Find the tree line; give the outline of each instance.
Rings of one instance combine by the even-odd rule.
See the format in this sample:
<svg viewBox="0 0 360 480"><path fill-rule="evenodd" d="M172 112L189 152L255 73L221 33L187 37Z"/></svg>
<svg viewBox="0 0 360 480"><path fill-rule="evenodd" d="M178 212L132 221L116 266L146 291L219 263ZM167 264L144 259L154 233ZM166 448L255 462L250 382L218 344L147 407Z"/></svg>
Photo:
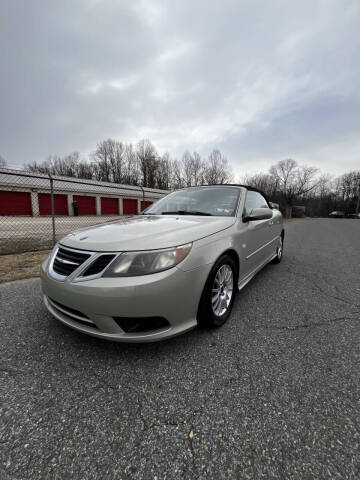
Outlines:
<svg viewBox="0 0 360 480"><path fill-rule="evenodd" d="M156 150L153 144L148 140L141 140L136 146L111 139L107 139L98 143L95 151L86 159L80 158L79 152L74 152L64 157L52 155L42 162L34 162L23 165L26 170L32 172L49 173L55 175L65 176L131 185L140 185L150 188L155 188L167 190L202 184L222 184L231 182L233 176L231 167L225 156L219 150L214 149L207 158L203 158L196 152L191 153L187 150L180 159L172 159L167 152L161 155Z"/></svg>
<svg viewBox="0 0 360 480"><path fill-rule="evenodd" d="M321 173L318 168L298 164L294 159L286 159L278 162L270 167L269 172L243 176L243 183L258 188L266 193L270 200L279 204L282 211L288 217L301 211L295 207L305 207L306 216L326 216L333 211L341 211L345 213L358 213L360 188L360 170L347 172L335 179L328 174Z"/></svg>
<svg viewBox="0 0 360 480"><path fill-rule="evenodd" d="M107 139L98 143L94 152L86 159L81 158L77 151L63 157L52 155L42 162L34 162L23 165L27 171L94 180L169 190L205 184L224 184L234 182L234 177L231 165L227 159L218 149L214 149L205 159L199 153L186 151L180 159L172 158L169 153L159 154L153 144L148 140L142 140L135 145L111 139ZM326 216L332 211L342 211L346 213L353 213L357 210L360 186L360 170L347 172L336 178L321 172L313 166L300 165L294 159L284 159L271 166L268 171L244 176L237 182L255 187L263 191L271 201L279 204L280 208L286 217L292 216L298 206L305 207L307 216Z"/></svg>

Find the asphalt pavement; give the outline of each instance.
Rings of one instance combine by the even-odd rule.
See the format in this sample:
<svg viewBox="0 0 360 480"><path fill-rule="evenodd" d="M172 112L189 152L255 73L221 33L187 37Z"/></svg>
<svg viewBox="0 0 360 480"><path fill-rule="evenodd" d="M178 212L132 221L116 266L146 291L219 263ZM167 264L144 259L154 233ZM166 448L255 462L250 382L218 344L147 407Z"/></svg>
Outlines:
<svg viewBox="0 0 360 480"><path fill-rule="evenodd" d="M231 319L220 329L210 331L196 329L180 337L161 343L142 345L127 345L97 340L62 326L47 313L41 301L39 279L32 279L5 284L0 287L0 389L0 479L82 479L86 480L129 479L359 479L360 471L360 221L337 219L306 219L286 224L285 251L282 263L268 266L253 279L237 297Z"/></svg>

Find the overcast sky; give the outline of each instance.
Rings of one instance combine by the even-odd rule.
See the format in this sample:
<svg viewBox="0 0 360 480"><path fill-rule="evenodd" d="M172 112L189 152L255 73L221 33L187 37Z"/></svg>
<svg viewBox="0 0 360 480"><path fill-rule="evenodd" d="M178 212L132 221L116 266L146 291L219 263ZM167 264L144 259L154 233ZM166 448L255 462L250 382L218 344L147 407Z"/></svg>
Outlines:
<svg viewBox="0 0 360 480"><path fill-rule="evenodd" d="M333 174L360 168L360 0L233 0L128 1L88 0L80 1L1 0L0 57L1 72L0 107L0 153L12 166L35 160L44 160L50 153L63 155L76 150L85 155L93 150L99 140L110 137L127 142L149 137L161 153L167 150L174 156L181 156L185 148L206 155L216 146L232 161L236 175L267 169L273 162L290 157Z"/></svg>

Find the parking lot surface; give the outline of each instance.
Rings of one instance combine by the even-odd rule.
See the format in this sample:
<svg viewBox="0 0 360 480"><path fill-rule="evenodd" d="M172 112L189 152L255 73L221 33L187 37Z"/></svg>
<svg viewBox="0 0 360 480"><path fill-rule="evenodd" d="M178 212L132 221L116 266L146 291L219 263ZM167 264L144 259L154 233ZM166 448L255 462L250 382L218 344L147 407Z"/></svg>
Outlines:
<svg viewBox="0 0 360 480"><path fill-rule="evenodd" d="M73 331L60 324L47 313L41 302L38 279L13 282L0 287L1 368L0 479L191 479L196 478L233 479L360 479L360 275L360 222L355 220L309 219L286 224L285 255L281 264L268 266L253 279L237 297L231 319L220 329L209 331L197 329L164 343L141 345L116 344L98 340Z"/></svg>

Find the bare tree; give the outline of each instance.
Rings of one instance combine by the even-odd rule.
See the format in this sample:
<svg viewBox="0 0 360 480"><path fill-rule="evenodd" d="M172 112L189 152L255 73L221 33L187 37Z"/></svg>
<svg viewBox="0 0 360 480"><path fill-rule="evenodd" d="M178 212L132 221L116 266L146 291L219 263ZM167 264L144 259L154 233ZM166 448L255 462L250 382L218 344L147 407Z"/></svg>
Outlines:
<svg viewBox="0 0 360 480"><path fill-rule="evenodd" d="M156 176L157 164L158 156L155 148L148 139L142 139L137 145L136 153L138 159L141 176L141 181L142 185L147 187L154 188L156 183Z"/></svg>
<svg viewBox="0 0 360 480"><path fill-rule="evenodd" d="M264 192L269 199L273 200L277 200L278 184L276 178L269 174L260 172L258 173L245 175L241 180L240 183L256 188Z"/></svg>
<svg viewBox="0 0 360 480"><path fill-rule="evenodd" d="M351 201L357 197L358 184L358 180L360 177L360 171L350 171L337 178L335 181L335 188L338 195L345 201Z"/></svg>
<svg viewBox="0 0 360 480"><path fill-rule="evenodd" d="M90 181L93 177L93 170L92 166L90 162L85 160L86 161L83 161L79 162L77 172L77 177L79 178L86 179L90 179Z"/></svg>
<svg viewBox="0 0 360 480"><path fill-rule="evenodd" d="M172 161L171 166L171 188L174 189L178 189L184 187L184 183L182 175L181 166L179 160L176 159Z"/></svg>
<svg viewBox="0 0 360 480"><path fill-rule="evenodd" d="M335 192L338 199L338 203L339 209L347 211L349 213L355 212L358 207L358 199L360 187L360 171L350 171L337 178L335 181Z"/></svg>
<svg viewBox="0 0 360 480"><path fill-rule="evenodd" d="M55 155L49 155L45 161L40 163L34 162L24 165L24 170L32 172L44 173L46 174L50 173L54 175L73 177L80 177L80 172L84 175L87 171L87 177L81 177L82 178L92 178L89 175L91 169L87 161L83 160L80 160L80 156L78 152L73 152L63 157Z"/></svg>
<svg viewBox="0 0 360 480"><path fill-rule="evenodd" d="M28 163L23 165L23 169L28 172L37 173L42 173L46 174L50 172L50 168L48 160L39 163L35 161Z"/></svg>
<svg viewBox="0 0 360 480"><path fill-rule="evenodd" d="M160 189L168 190L170 188L171 176L171 167L172 163L168 152L166 152L158 159L158 167L156 187Z"/></svg>
<svg viewBox="0 0 360 480"><path fill-rule="evenodd" d="M188 187L192 186L192 162L193 160L191 155L189 151L186 151L183 155L181 161L181 167L182 175L184 186Z"/></svg>
<svg viewBox="0 0 360 480"><path fill-rule="evenodd" d="M222 184L229 183L232 179L232 170L226 158L222 155L220 151L215 148L210 154L205 168L204 175L204 179L207 184Z"/></svg>
<svg viewBox="0 0 360 480"><path fill-rule="evenodd" d="M140 180L140 173L138 165L137 155L132 144L125 145L124 160L124 169L125 167L124 176L124 184L135 185L139 184Z"/></svg>
<svg viewBox="0 0 360 480"><path fill-rule="evenodd" d="M201 158L201 156L196 152L191 153L187 150L183 155L180 162L176 162L176 163L172 165L174 172L173 178L175 179L174 184L177 188L184 187L196 186L204 183L204 176L206 164Z"/></svg>
<svg viewBox="0 0 360 480"><path fill-rule="evenodd" d="M54 156L51 162L50 159L50 167L51 173L58 175L73 177L78 177L78 167L80 160L80 156L78 152L73 152L61 158Z"/></svg>
<svg viewBox="0 0 360 480"><path fill-rule="evenodd" d="M292 159L287 159L278 162L278 163L270 167L270 174L276 182L280 194L285 203L286 211L286 218L291 217L292 211L292 207L296 198L307 194L316 187L315 176L319 170L314 167L302 166Z"/></svg>
<svg viewBox="0 0 360 480"><path fill-rule="evenodd" d="M115 141L111 139L107 139L102 141L98 143L95 151L93 154L93 162L97 163L96 172L96 179L108 182L112 181L111 174L112 166L115 160Z"/></svg>
<svg viewBox="0 0 360 480"><path fill-rule="evenodd" d="M201 158L201 157L197 152L193 152L191 159L191 167L192 185L196 186L201 184L204 183L205 163Z"/></svg>
<svg viewBox="0 0 360 480"><path fill-rule="evenodd" d="M333 179L331 175L326 173L323 173L318 177L317 182L314 191L315 196L317 196L321 198L323 198L327 196L331 193L331 188L333 181Z"/></svg>
<svg viewBox="0 0 360 480"><path fill-rule="evenodd" d="M61 157L54 155L49 156L46 163L48 168L49 172L55 175L74 177L78 177L78 165L80 158L79 152L73 152L63 157Z"/></svg>

